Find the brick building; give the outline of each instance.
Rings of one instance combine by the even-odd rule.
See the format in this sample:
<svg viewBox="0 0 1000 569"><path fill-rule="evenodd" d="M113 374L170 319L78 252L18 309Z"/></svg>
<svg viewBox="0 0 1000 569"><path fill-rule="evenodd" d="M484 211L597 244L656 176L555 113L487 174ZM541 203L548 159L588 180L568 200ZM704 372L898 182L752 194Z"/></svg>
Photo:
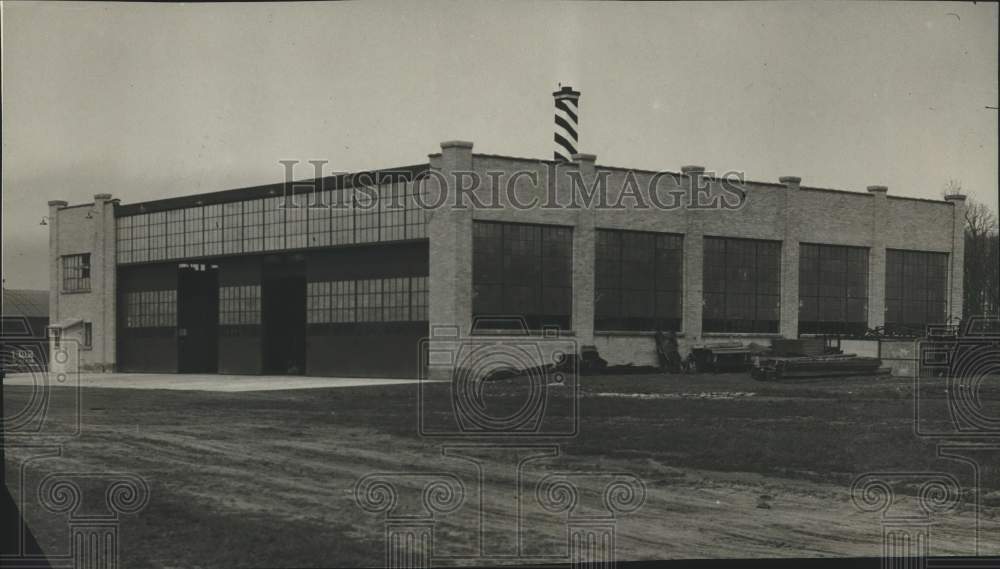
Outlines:
<svg viewBox="0 0 1000 569"><path fill-rule="evenodd" d="M821 333L859 334L876 325L919 327L961 316L964 196L939 201L892 196L884 185L857 192L806 187L795 177L782 177L778 183L727 180L690 165L677 172L656 172L597 165L593 155L575 153L575 126L557 118L557 152L555 161L473 153L472 142L451 141L420 165L128 204L101 193L88 205L49 202L51 320L86 327L89 345L80 355L83 368L125 371L259 373L389 377L420 374L419 344L433 326L446 325L461 335L484 334L498 341L524 339L507 329L503 316L518 316L533 330L553 328L580 344L594 344L609 363L655 363L654 329L677 330L683 354L690 345L724 338L767 344L772 338ZM555 93L557 110L566 90ZM567 112L576 120L575 98Z"/></svg>

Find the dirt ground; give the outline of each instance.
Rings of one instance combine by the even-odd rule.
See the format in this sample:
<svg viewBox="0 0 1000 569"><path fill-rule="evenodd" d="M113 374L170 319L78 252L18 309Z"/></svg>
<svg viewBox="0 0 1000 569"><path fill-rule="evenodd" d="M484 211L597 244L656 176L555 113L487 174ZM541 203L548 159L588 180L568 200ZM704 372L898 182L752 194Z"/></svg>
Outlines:
<svg viewBox="0 0 1000 569"><path fill-rule="evenodd" d="M99 511L108 480L129 472L149 483L149 503L138 512L119 515L121 567L308 566L384 566L387 529L420 526L411 515L428 513L427 503L441 506L433 518L433 563L462 565L567 561L567 533L586 526L614 527L617 560L686 558L881 556L883 531L893 519L928 528L932 555L1000 554L998 451L980 441L974 463L949 457L937 440L915 436L912 380L860 378L794 384L758 383L739 373L726 375L582 377L579 396L579 433L571 437L481 439L421 437L418 431L418 386L412 384L239 393L87 388L80 391L81 434L62 438L15 437L8 441L7 483L44 551L53 556L69 554L67 515L41 508L39 486L52 473L92 473L80 485L86 507ZM851 497L851 482L866 472L887 483L895 502L885 511L863 511ZM918 496L926 480L954 480L959 494L939 512L923 516ZM516 410L524 399L524 381L506 379L491 386L485 396L493 414ZM395 490L396 501L378 511L379 486L359 505L355 484L378 474ZM46 424L56 432L76 419L71 397L53 397ZM29 387L5 387L7 417L30 404ZM572 388L551 391L553 413L572 413ZM425 401L450 402L449 384L425 385ZM601 493L615 481L639 492L607 501ZM575 488L575 507L563 512L552 506L568 496L566 488ZM941 409L922 418L934 426L946 425L949 418ZM979 393L986 406L1000 400L1000 389ZM447 407L428 405L427 412L440 419ZM544 484L553 480L570 480L573 486Z"/></svg>

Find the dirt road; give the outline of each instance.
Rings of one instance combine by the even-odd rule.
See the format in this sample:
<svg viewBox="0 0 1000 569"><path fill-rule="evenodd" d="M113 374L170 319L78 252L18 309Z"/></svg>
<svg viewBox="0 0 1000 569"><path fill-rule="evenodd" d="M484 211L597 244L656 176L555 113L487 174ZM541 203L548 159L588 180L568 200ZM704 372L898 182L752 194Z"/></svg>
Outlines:
<svg viewBox="0 0 1000 569"><path fill-rule="evenodd" d="M453 448L443 453L444 442L404 434L414 426L412 386L383 386L297 393L219 394L94 389L84 391L84 433L63 443L61 456L30 460L40 449L13 446L7 456L25 470L8 468L8 484L15 495L24 490L27 518L46 552L65 553L68 549L65 517L38 508L36 488L42 476L54 472L132 472L150 482L150 504L140 513L121 517L122 566L382 566L386 515L359 508L354 492L358 479L377 473L404 473L411 476L386 476L399 499L389 517L425 512L420 492L434 477L458 484L454 510L435 516L434 561L467 565L488 554L493 565L505 556L519 556L519 562L566 560L568 527L608 511L600 493L613 478L642 480L645 499L634 511L617 513L614 519L618 559L737 557L879 556L882 552L881 514L858 511L845 484L746 472L693 469L685 458L667 453L609 452L604 456L578 452L580 444L563 445L552 451L547 440L532 448ZM975 554L976 512L967 506L934 518L929 547L934 555ZM536 489L541 478L570 471L577 488L577 507L568 512L546 510ZM979 511L980 553L1000 553L1000 524L992 508ZM914 498L900 497L895 511L913 510ZM26 394L8 386L8 407ZM517 468L517 459L533 454L543 455ZM392 417L393 429L367 427L384 423ZM480 456L480 464L456 456L460 454ZM721 404L746 406L747 397ZM662 437L670 437L670 422L663 422ZM633 420L632 429L650 429ZM603 384L593 391L607 393Z"/></svg>

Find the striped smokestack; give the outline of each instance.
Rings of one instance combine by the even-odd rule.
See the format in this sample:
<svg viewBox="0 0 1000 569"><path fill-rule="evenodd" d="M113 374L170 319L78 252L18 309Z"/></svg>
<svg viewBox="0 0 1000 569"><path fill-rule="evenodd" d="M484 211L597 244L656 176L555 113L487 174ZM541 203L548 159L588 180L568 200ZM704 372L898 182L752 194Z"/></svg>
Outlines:
<svg viewBox="0 0 1000 569"><path fill-rule="evenodd" d="M574 155L578 153L578 101L581 94L568 86L561 86L560 90L553 93L555 108L554 161L571 162Z"/></svg>

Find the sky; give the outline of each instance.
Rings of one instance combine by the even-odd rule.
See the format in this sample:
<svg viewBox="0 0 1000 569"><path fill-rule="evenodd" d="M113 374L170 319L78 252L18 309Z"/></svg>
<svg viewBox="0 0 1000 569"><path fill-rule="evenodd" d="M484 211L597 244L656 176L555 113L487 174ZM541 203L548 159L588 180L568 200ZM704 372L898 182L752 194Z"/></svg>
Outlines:
<svg viewBox="0 0 1000 569"><path fill-rule="evenodd" d="M741 171L747 180L776 181L780 175L801 175L803 185L862 191L870 184L888 185L890 195L938 199L949 180L958 180L967 195L998 209L998 10L995 4L947 3L788 2L705 3L377 2L249 4L7 3L2 4L2 101L3 263L5 287L47 289L47 227L38 225L52 199L84 204L105 191L126 203L282 181L282 160L328 160L332 172L423 163L446 140L473 140L476 152L551 159L553 104L551 94L560 82L580 90L580 152L597 154L598 164L672 171L693 163L717 172Z"/></svg>

